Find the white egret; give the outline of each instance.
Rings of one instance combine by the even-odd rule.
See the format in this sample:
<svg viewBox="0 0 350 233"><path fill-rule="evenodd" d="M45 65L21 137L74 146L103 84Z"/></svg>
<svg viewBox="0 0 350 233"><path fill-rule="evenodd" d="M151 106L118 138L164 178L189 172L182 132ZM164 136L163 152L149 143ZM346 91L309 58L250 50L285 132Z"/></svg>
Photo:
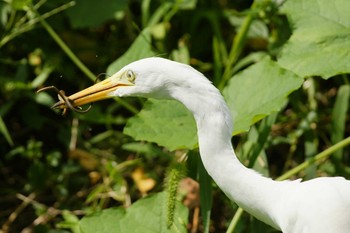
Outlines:
<svg viewBox="0 0 350 233"><path fill-rule="evenodd" d="M205 167L212 178L231 200L258 219L285 233L350 233L350 182L342 177L326 178L318 178L303 182L297 181L276 181L263 176L241 164L236 156L231 144L232 122L229 110L220 92L199 72L187 65L161 58L147 58L132 63L126 66L109 78L90 87L68 97L72 106L79 106L99 100L116 96L120 97L133 96L148 97L164 99L174 99L183 103L194 116L197 126L200 154ZM61 100L53 106L59 108L67 108L66 104Z"/></svg>

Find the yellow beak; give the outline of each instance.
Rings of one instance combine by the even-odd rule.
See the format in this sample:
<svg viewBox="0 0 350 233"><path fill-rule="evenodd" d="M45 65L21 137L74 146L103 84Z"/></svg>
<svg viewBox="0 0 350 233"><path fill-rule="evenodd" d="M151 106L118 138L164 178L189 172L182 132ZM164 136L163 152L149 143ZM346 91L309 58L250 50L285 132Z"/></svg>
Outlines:
<svg viewBox="0 0 350 233"><path fill-rule="evenodd" d="M113 92L119 88L125 86L131 86L135 84L129 79L131 78L127 78L126 72L118 72L110 77L83 90L71 95L67 97L70 105L74 107L82 106L83 105L101 100L113 97ZM61 99L51 107L56 108L66 109L70 106L67 106L67 102Z"/></svg>

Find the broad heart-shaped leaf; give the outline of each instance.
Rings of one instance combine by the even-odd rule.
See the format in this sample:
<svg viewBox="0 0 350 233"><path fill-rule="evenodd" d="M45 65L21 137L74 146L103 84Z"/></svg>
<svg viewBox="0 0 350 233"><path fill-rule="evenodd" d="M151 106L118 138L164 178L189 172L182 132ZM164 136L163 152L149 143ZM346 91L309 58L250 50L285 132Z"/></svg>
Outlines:
<svg viewBox="0 0 350 233"><path fill-rule="evenodd" d="M116 12L121 11L127 8L128 0L117 0L119 1L111 0L98 0L100 1L92 0L75 0L76 4L75 6L67 10L67 13L71 23L74 28L91 27L96 27L108 20L115 18Z"/></svg>
<svg viewBox="0 0 350 233"><path fill-rule="evenodd" d="M233 118L234 130L233 135L248 130L250 126L273 112L279 111L281 107L285 104L288 95L293 91L300 87L304 79L289 71L279 67L276 63L268 58L266 58L233 77L223 91L224 96L230 109Z"/></svg>
<svg viewBox="0 0 350 233"><path fill-rule="evenodd" d="M197 143L196 127L194 119L190 112L180 103L174 100L163 100L149 99L145 104L142 110L135 116L129 119L124 129L124 133L131 136L137 140L142 140L154 142L171 150L187 148L192 149Z"/></svg>
<svg viewBox="0 0 350 233"><path fill-rule="evenodd" d="M107 67L107 74L111 75L113 74L129 63L143 58L155 56L156 54L153 52L151 42L151 35L150 30L146 27L139 35L135 40L128 50L120 57Z"/></svg>
<svg viewBox="0 0 350 233"><path fill-rule="evenodd" d="M187 232L186 227L188 220L188 210L181 202L177 201L174 216L174 223L170 229L167 228L166 209L166 192L161 192L156 194L139 200L130 207L125 209L121 208L115 208L107 209L89 216L83 218L80 222L80 228L82 233L132 233L136 232L149 233L159 233L176 232L183 233Z"/></svg>
<svg viewBox="0 0 350 233"><path fill-rule="evenodd" d="M166 212L167 194L166 192L162 192L155 195L140 200L133 204L132 208L127 209L126 215L121 221L121 226L128 226L126 229L130 231L122 231L132 233L136 232L151 233L183 232L187 232L186 226L188 221L188 210L180 201L176 201L173 226L169 229L167 227L167 216Z"/></svg>
<svg viewBox="0 0 350 233"><path fill-rule="evenodd" d="M223 94L232 113L234 125L234 135L248 130L251 125L273 112L278 111L285 103L289 94L294 90L301 86L303 79L291 72L279 67L277 64L269 59L264 60L250 67L233 77L224 90ZM148 100L139 114L129 119L128 123L124 129L124 133L128 134L137 140L142 140L154 142L171 150L187 148L192 149L197 146L196 126L192 114L181 104L175 101L167 100Z"/></svg>
<svg viewBox="0 0 350 233"><path fill-rule="evenodd" d="M120 219L122 219L125 215L125 210L122 208L109 208L97 213L92 214L94 215L87 216L83 218L79 221L80 229L82 233L113 233L122 232L123 227L120 223Z"/></svg>
<svg viewBox="0 0 350 233"><path fill-rule="evenodd" d="M350 0L334 0L330 1L324 0L295 0L286 2L283 9L292 25L294 30L289 40L282 50L277 62L283 67L290 70L303 77L310 76L320 76L324 78L328 78L335 75L350 72L350 67L349 63L350 59Z"/></svg>

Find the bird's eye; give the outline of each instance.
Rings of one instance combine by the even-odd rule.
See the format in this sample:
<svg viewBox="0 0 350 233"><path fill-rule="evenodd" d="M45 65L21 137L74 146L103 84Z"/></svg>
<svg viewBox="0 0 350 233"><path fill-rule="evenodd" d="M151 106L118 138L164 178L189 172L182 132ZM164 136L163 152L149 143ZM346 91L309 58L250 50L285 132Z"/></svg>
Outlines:
<svg viewBox="0 0 350 233"><path fill-rule="evenodd" d="M133 83L135 80L135 73L134 75L133 71L129 70L126 72L126 76L129 81Z"/></svg>

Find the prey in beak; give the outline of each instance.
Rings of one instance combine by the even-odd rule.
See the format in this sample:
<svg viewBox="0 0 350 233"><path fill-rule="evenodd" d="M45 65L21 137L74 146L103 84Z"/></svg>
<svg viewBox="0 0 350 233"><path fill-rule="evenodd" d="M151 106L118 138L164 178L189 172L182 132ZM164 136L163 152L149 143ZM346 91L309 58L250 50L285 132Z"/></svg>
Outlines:
<svg viewBox="0 0 350 233"><path fill-rule="evenodd" d="M83 90L69 96L66 96L64 91L58 89L54 86L45 87L38 90L37 93L44 91L51 90L55 90L58 94L59 101L54 104L51 108L56 109L63 109L63 115L67 113L67 109L70 109L76 112L84 113L90 110L91 106L84 110L80 106L90 103L109 98L114 97L113 93L119 88L125 86L130 86L134 85L135 76L133 72L129 70L121 72L118 72L114 75Z"/></svg>

